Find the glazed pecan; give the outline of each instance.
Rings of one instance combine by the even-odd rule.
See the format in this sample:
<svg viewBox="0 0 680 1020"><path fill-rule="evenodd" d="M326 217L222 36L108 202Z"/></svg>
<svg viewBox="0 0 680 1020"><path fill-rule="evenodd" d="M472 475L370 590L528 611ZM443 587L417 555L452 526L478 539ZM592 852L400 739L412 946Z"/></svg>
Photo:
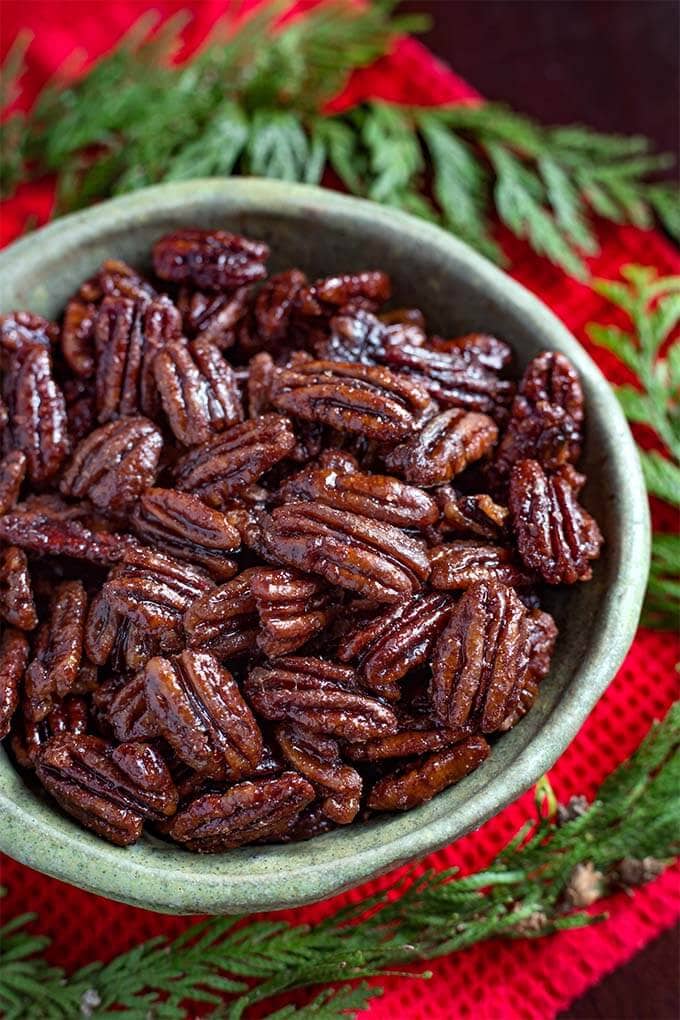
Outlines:
<svg viewBox="0 0 680 1020"><path fill-rule="evenodd" d="M34 656L26 672L25 690L32 716L36 720L44 719L54 706L56 701L71 693L79 693L84 631L87 608L87 596L82 583L78 581L66 581L57 586L51 603L48 621L42 624L37 634Z"/></svg>
<svg viewBox="0 0 680 1020"><path fill-rule="evenodd" d="M60 489L65 496L77 498L88 497L97 509L117 514L129 513L144 490L153 483L157 471L162 444L162 437L158 429L147 419L140 417L130 417L110 422L97 429L79 444L62 478Z"/></svg>
<svg viewBox="0 0 680 1020"><path fill-rule="evenodd" d="M284 503L302 500L361 515L373 520L403 528L424 528L434 523L438 517L437 505L434 499L422 490L393 477L361 472L355 468L339 465L319 468L310 467L289 478L280 488L279 497Z"/></svg>
<svg viewBox="0 0 680 1020"><path fill-rule="evenodd" d="M267 656L274 657L287 654L299 648L323 629L332 617L329 594L320 581L293 570L282 568L256 568L249 573L250 589L254 598L261 628L257 638L258 645Z"/></svg>
<svg viewBox="0 0 680 1020"><path fill-rule="evenodd" d="M407 810L429 801L434 796L459 781L480 766L490 753L490 749L485 739L480 735L468 737L448 749L434 753L414 765L407 765L401 769L378 780L369 792L367 803L369 809L377 811L388 811Z"/></svg>
<svg viewBox="0 0 680 1020"><path fill-rule="evenodd" d="M293 503L275 509L271 517L263 526L266 547L273 559L306 572L320 574L329 582L356 592L380 602L395 602L420 590L429 573L429 564L422 544L391 525L374 521L360 515L310 503Z"/></svg>
<svg viewBox="0 0 680 1020"><path fill-rule="evenodd" d="M252 570L246 570L230 581L205 593L190 605L184 614L184 627L190 647L212 652L220 658L227 659L252 650L259 633L259 626L255 598L251 588Z"/></svg>
<svg viewBox="0 0 680 1020"><path fill-rule="evenodd" d="M429 342L432 349L444 353L455 353L460 354L470 362L476 362L495 373L499 373L505 369L512 363L513 357L512 350L508 344L491 335L476 333L472 333L452 339L443 339L439 337L432 337Z"/></svg>
<svg viewBox="0 0 680 1020"><path fill-rule="evenodd" d="M51 738L67 733L83 735L89 731L90 719L87 702L82 695L68 695L57 704L44 719L37 721L32 718L29 707L24 703L23 710L12 735L11 747L21 768L34 769L41 750Z"/></svg>
<svg viewBox="0 0 680 1020"><path fill-rule="evenodd" d="M25 477L27 468L27 458L25 452L18 450L12 450L0 462L0 516L4 515L16 505L21 487Z"/></svg>
<svg viewBox="0 0 680 1020"><path fill-rule="evenodd" d="M426 662L439 635L446 625L452 604L449 596L436 593L415 596L400 604L393 606L366 622L361 623L344 637L338 649L338 658L343 662L356 660L359 674L368 687L380 692L391 701L401 695L396 683L412 669Z"/></svg>
<svg viewBox="0 0 680 1020"><path fill-rule="evenodd" d="M65 380L63 387L69 432L72 444L76 444L90 433L97 425L96 395L93 381L89 379L74 378Z"/></svg>
<svg viewBox="0 0 680 1020"><path fill-rule="evenodd" d="M465 411L459 408L452 408L430 419L415 436L391 450L386 457L387 467L402 473L407 482L428 487L445 484L471 464L488 454L498 438L498 430L494 421L485 414Z"/></svg>
<svg viewBox="0 0 680 1020"><path fill-rule="evenodd" d="M332 361L360 363L366 365L375 365L383 360L385 348L393 337L388 326L366 309L354 307L345 310L331 319L329 333L315 343L314 348L318 358Z"/></svg>
<svg viewBox="0 0 680 1020"><path fill-rule="evenodd" d="M344 753L351 761L368 762L379 762L385 760L411 758L443 750L458 742L467 735L464 729L451 729L443 727L432 728L430 720L400 719L398 731L364 742L354 742L345 746Z"/></svg>
<svg viewBox="0 0 680 1020"><path fill-rule="evenodd" d="M356 433L368 439L387 443L402 440L414 432L420 422L432 409L431 400L420 385L383 367L328 361L308 361L291 368L276 370L270 391L271 402L277 408L304 420L325 424L345 432Z"/></svg>
<svg viewBox="0 0 680 1020"><path fill-rule="evenodd" d="M529 643L528 666L523 679L513 699L514 703L499 729L506 731L510 729L526 714L536 701L539 691L539 682L547 675L557 635L557 628L550 614L535 609L530 611L525 621Z"/></svg>
<svg viewBox="0 0 680 1020"><path fill-rule="evenodd" d="M32 508L27 504L20 504L10 513L0 517L0 539L39 555L67 556L104 565L117 562L134 543L130 536L101 531L94 531L81 521L63 517L49 507Z"/></svg>
<svg viewBox="0 0 680 1020"><path fill-rule="evenodd" d="M242 323L239 330L239 348L246 356L262 351L275 351L284 345L289 335L291 315L294 308L295 298L306 282L305 274L298 270L294 269L273 276L260 288L253 303L251 312Z"/></svg>
<svg viewBox="0 0 680 1020"><path fill-rule="evenodd" d="M474 535L492 542L497 542L505 536L508 508L495 503L489 494L463 495L449 487L443 487L437 491L437 498L442 516L442 525L445 530L450 530L463 535Z"/></svg>
<svg viewBox="0 0 680 1020"><path fill-rule="evenodd" d="M519 589L530 587L537 580L536 576L522 567L515 558L511 549L506 547L480 543L476 540L459 540L432 548L429 552L431 567L430 584L436 589L442 591L464 590L480 581L491 581L495 580Z"/></svg>
<svg viewBox="0 0 680 1020"><path fill-rule="evenodd" d="M155 658L148 662L142 674L146 701L160 733L171 746L178 758L197 771L235 781L249 774L260 761L262 750L262 735L230 672L219 664L213 655L202 652L186 650L174 659Z"/></svg>
<svg viewBox="0 0 680 1020"><path fill-rule="evenodd" d="M598 557L603 539L596 522L580 504L577 497L585 479L567 466L548 476L536 460L520 460L513 466L510 479L509 504L512 524L520 556L527 567L538 572L548 584L572 583L588 580L592 575L590 561Z"/></svg>
<svg viewBox="0 0 680 1020"><path fill-rule="evenodd" d="M249 364L247 387L248 414L252 418L256 418L272 409L269 397L271 386L276 370L272 357L267 352L260 352L253 357Z"/></svg>
<svg viewBox="0 0 680 1020"><path fill-rule="evenodd" d="M0 637L0 740L4 739L9 731L11 722L19 700L19 685L24 675L28 661L29 649L28 641L23 633L12 628L6 628L4 632Z"/></svg>
<svg viewBox="0 0 680 1020"><path fill-rule="evenodd" d="M13 355L33 346L39 346L49 350L58 336L59 331L57 326L53 323L39 315L26 311L16 311L0 317L0 355Z"/></svg>
<svg viewBox="0 0 680 1020"><path fill-rule="evenodd" d="M279 415L270 414L236 425L183 456L175 467L177 488L193 493L211 505L219 507L231 497L238 495L289 453L295 445L295 439L289 419Z"/></svg>
<svg viewBox="0 0 680 1020"><path fill-rule="evenodd" d="M37 774L40 781L66 812L100 836L119 846L132 844L140 837L144 818L159 819L172 815L177 807L177 791L160 753L149 745L138 743L123 743L115 747L96 737L64 734L49 741L40 753L37 764Z"/></svg>
<svg viewBox="0 0 680 1020"><path fill-rule="evenodd" d="M38 621L26 554L17 546L10 546L0 550L0 618L18 629L29 631L37 626Z"/></svg>
<svg viewBox="0 0 680 1020"><path fill-rule="evenodd" d="M161 279L184 284L191 284L199 290L212 291L227 291L263 279L266 274L265 262L270 252L266 244L220 230L185 229L166 235L155 244L153 250L153 264L156 275Z"/></svg>
<svg viewBox="0 0 680 1020"><path fill-rule="evenodd" d="M45 347L33 344L16 352L11 358L4 384L4 392L9 412L9 431L12 449L21 451L26 455L28 476L36 485L42 485L57 474L70 450L70 442L64 395L53 379L51 355Z"/></svg>
<svg viewBox="0 0 680 1020"><path fill-rule="evenodd" d="M116 739L121 742L145 740L151 739L159 735L159 728L156 718L149 708L146 695L144 674L141 672L121 686L118 680L108 681L101 685L93 696L93 705L99 713L104 715L107 723ZM106 683L112 685L107 690Z"/></svg>
<svg viewBox="0 0 680 1020"><path fill-rule="evenodd" d="M182 316L183 327L185 335L191 338L199 336L212 343L222 350L229 348L234 344L236 336L235 328L246 312L250 288L246 286L226 293L210 294L183 288L178 299L178 308Z"/></svg>
<svg viewBox="0 0 680 1020"><path fill-rule="evenodd" d="M439 638L432 663L432 702L435 714L442 724L455 728L472 721L477 722L482 732L487 733L499 729L514 705L527 669L531 645L529 629L526 623L527 611L512 588L498 582L478 582L468 590L452 612L449 623Z"/></svg>
<svg viewBox="0 0 680 1020"><path fill-rule="evenodd" d="M390 277L380 270L337 275L319 279L299 292L296 302L296 314L305 318L322 316L333 314L334 310L348 306L361 307L372 311L376 310L389 299L391 291Z"/></svg>
<svg viewBox="0 0 680 1020"><path fill-rule="evenodd" d="M393 712L379 701L358 690L355 684L353 670L321 659L288 657L279 660L268 667L257 667L250 672L245 682L244 691L257 713L266 719L276 721L293 721L316 733L324 733L346 741L368 740L391 731L396 725L397 720Z"/></svg>
<svg viewBox="0 0 680 1020"><path fill-rule="evenodd" d="M243 420L243 410L234 371L225 360L216 346L202 337L188 344L178 341L167 345L155 358L153 370L160 397L172 431L182 445L191 446L206 442L216 433L221 432Z"/></svg>
<svg viewBox="0 0 680 1020"><path fill-rule="evenodd" d="M217 580L227 580L237 572L235 560L228 558L227 553L237 551L241 544L240 534L227 515L209 507L192 494L171 489L149 488L142 495L133 513L131 523L136 534L149 546L156 545L174 557L186 560L206 569Z"/></svg>
<svg viewBox="0 0 680 1020"><path fill-rule="evenodd" d="M191 850L202 853L216 853L257 841L272 839L284 834L300 813L315 797L314 787L296 772L285 772L279 777L235 784L224 793L207 794L199 797L177 813L169 830L170 837Z"/></svg>
<svg viewBox="0 0 680 1020"><path fill-rule="evenodd" d="M337 742L331 738L310 731L301 726L280 724L276 727L275 732L279 746L287 762L320 790L323 797L322 809L329 818L339 824L348 824L353 821L359 810L362 787L361 775L354 769L342 762Z"/></svg>

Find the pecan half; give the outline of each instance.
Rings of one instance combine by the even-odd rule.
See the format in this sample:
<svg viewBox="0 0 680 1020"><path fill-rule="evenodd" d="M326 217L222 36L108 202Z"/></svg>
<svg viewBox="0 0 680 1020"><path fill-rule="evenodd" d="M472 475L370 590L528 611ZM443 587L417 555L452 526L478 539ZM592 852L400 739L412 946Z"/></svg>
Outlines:
<svg viewBox="0 0 680 1020"><path fill-rule="evenodd" d="M416 436L391 450L386 457L387 467L402 473L407 481L423 487L445 484L471 464L488 454L498 438L498 430L494 421L485 414L466 412L459 408L452 408L430 419Z"/></svg>
<svg viewBox="0 0 680 1020"><path fill-rule="evenodd" d="M43 720L37 721L32 718L29 707L24 703L22 712L14 728L11 745L18 764L23 768L30 770L34 769L42 748L54 737L64 734L84 735L89 731L90 718L86 699L79 695L69 695L60 701Z"/></svg>
<svg viewBox="0 0 680 1020"><path fill-rule="evenodd" d="M334 361L360 363L366 365L375 365L383 359L385 347L392 339L389 327L373 314L362 308L352 307L330 319L330 333L315 344L315 352L318 358Z"/></svg>
<svg viewBox="0 0 680 1020"><path fill-rule="evenodd" d="M53 377L50 353L45 347L32 345L13 354L5 380L4 393L9 411L9 429L12 447L26 454L28 475L32 482L41 485L54 477L60 469L70 450L70 442L65 402L63 394Z"/></svg>
<svg viewBox="0 0 680 1020"><path fill-rule="evenodd" d="M239 332L239 349L247 355L254 354L260 351L274 351L281 347L288 338L291 318L297 294L306 282L305 274L298 270L292 269L273 276L261 287L256 296L250 313L241 325Z"/></svg>
<svg viewBox="0 0 680 1020"><path fill-rule="evenodd" d="M505 732L510 729L526 714L536 701L539 693L539 683L548 673L557 633L557 628L551 615L534 608L529 613L525 622L529 641L528 666L525 675L513 700L513 704L500 729Z"/></svg>
<svg viewBox="0 0 680 1020"><path fill-rule="evenodd" d="M516 560L511 549L501 546L481 544L474 540L459 540L448 544L442 544L430 550L429 555L432 569L429 583L436 589L444 591L463 590L480 581L498 581L519 589L530 587L537 579L535 575L525 569Z"/></svg>
<svg viewBox="0 0 680 1020"><path fill-rule="evenodd" d="M16 628L27 631L34 629L38 622L26 555L21 549L14 545L0 550L0 617Z"/></svg>
<svg viewBox="0 0 680 1020"><path fill-rule="evenodd" d="M59 334L58 327L53 323L39 315L26 311L16 311L0 317L0 353L12 355L25 350L32 346L40 346L49 350Z"/></svg>
<svg viewBox="0 0 680 1020"><path fill-rule="evenodd" d="M36 720L41 720L50 712L56 701L71 693L78 692L79 685L87 602L87 596L81 581L66 581L57 586L51 603L49 619L38 630L34 657L26 671L25 690L32 715Z"/></svg>
<svg viewBox="0 0 680 1020"><path fill-rule="evenodd" d="M411 758L443 750L457 743L467 735L464 729L432 728L428 724L429 720L423 721L405 719L400 721L399 730L369 741L347 744L344 749L346 755L351 761L370 762L379 762L385 760Z"/></svg>
<svg viewBox="0 0 680 1020"><path fill-rule="evenodd" d="M166 235L155 244L153 250L153 264L156 275L161 279L184 284L191 284L200 290L219 291L234 289L263 279L266 274L265 262L270 252L266 244L220 230L213 231L194 229L185 229Z"/></svg>
<svg viewBox="0 0 680 1020"><path fill-rule="evenodd" d="M499 373L505 369L512 363L513 355L511 347L506 343L491 335L476 333L472 333L452 339L445 339L438 337L432 337L429 342L429 346L434 350L446 353L454 352L459 353L469 361L478 363L495 373Z"/></svg>
<svg viewBox="0 0 680 1020"><path fill-rule="evenodd" d="M256 643L268 657L275 657L287 654L298 649L323 629L332 618L333 612L329 605L329 594L319 580L286 568L257 568L250 571L250 589L254 598L261 627Z"/></svg>
<svg viewBox="0 0 680 1020"><path fill-rule="evenodd" d="M299 292L296 302L296 311L299 316L310 317L329 315L336 309L348 306L361 307L374 311L389 299L391 292L391 284L389 276L380 270L371 270L354 273L342 274L319 279Z"/></svg>
<svg viewBox="0 0 680 1020"><path fill-rule="evenodd" d="M463 495L447 487L437 491L437 498L442 515L442 525L445 530L450 530L463 535L473 535L496 543L505 536L506 524L508 513L507 508L496 503L489 494Z"/></svg>
<svg viewBox="0 0 680 1020"><path fill-rule="evenodd" d="M322 808L328 817L339 824L348 824L353 821L359 810L362 787L362 778L356 770L342 762L337 742L331 738L314 733L300 726L280 724L275 730L277 741L286 761L318 788L323 796Z"/></svg>
<svg viewBox="0 0 680 1020"><path fill-rule="evenodd" d="M470 736L447 750L437 752L414 765L408 765L394 773L379 779L370 790L367 801L367 808L377 811L388 811L407 810L427 802L434 796L462 779L480 766L490 753L490 747L482 736Z"/></svg>
<svg viewBox="0 0 680 1020"><path fill-rule="evenodd" d="M0 516L7 513L16 505L21 487L25 477L27 468L27 456L22 450L11 450L0 462Z"/></svg>
<svg viewBox="0 0 680 1020"><path fill-rule="evenodd" d="M92 530L79 520L66 518L53 511L49 507L33 509L25 504L18 506L10 513L0 517L0 539L39 555L65 556L105 565L117 562L135 542L127 535Z"/></svg>
<svg viewBox="0 0 680 1020"><path fill-rule="evenodd" d="M28 661L29 649L28 642L24 634L12 628L6 628L0 639L0 741L8 734L13 716L19 701L19 685L24 675Z"/></svg>
<svg viewBox="0 0 680 1020"><path fill-rule="evenodd" d="M256 601L251 588L252 570L246 570L228 582L207 592L190 605L184 614L184 627L190 647L212 652L220 658L228 659L251 650L257 641L259 630Z"/></svg>
<svg viewBox="0 0 680 1020"><path fill-rule="evenodd" d="M221 294L204 293L183 288L178 299L178 307L182 315L183 326L185 335L192 338L199 336L212 343L222 350L229 348L234 344L236 337L236 327L246 312L250 288L246 286Z"/></svg>

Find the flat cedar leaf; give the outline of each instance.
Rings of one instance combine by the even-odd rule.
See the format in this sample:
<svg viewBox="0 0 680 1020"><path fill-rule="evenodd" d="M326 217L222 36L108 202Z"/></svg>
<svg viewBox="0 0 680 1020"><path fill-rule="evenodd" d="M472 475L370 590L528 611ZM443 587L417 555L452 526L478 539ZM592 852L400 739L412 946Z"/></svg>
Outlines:
<svg viewBox="0 0 680 1020"><path fill-rule="evenodd" d="M626 284L618 281L612 281L604 279L595 279L592 284L593 290L608 301L632 315L634 311L636 302L636 296ZM628 266L624 270L629 270L634 267Z"/></svg>
<svg viewBox="0 0 680 1020"><path fill-rule="evenodd" d="M646 484L650 493L675 507L680 507L680 468L668 459L655 451L648 452L640 451L640 459Z"/></svg>
<svg viewBox="0 0 680 1020"><path fill-rule="evenodd" d="M613 159L642 155L649 151L650 141L643 136L626 136L598 133L585 126L579 125L564 126L549 129L549 135L552 145L562 150L573 150L579 160L583 160L584 156Z"/></svg>
<svg viewBox="0 0 680 1020"><path fill-rule="evenodd" d="M646 192L647 198L664 228L665 228L672 238L680 243L680 189L674 184L659 183L647 186Z"/></svg>
<svg viewBox="0 0 680 1020"><path fill-rule="evenodd" d="M312 123L312 140L317 139L325 147L330 165L335 172L348 189L355 194L363 194L362 178L364 157L360 150L358 132L341 118L331 117L315 117Z"/></svg>
<svg viewBox="0 0 680 1020"><path fill-rule="evenodd" d="M538 165L556 221L571 241L584 253L592 255L597 253L599 248L595 235L588 224L584 212L582 198L566 171L552 157L544 156L539 158Z"/></svg>
<svg viewBox="0 0 680 1020"><path fill-rule="evenodd" d="M625 222L629 223L641 229L647 229L653 224L653 212L642 194L636 182L631 183L625 179L621 180L615 178L607 181L607 187L610 195L613 200L623 212Z"/></svg>
<svg viewBox="0 0 680 1020"><path fill-rule="evenodd" d="M416 131L403 112L397 107L390 104L375 102L368 105L362 127L362 139L368 153L368 166L370 173L368 196L372 199L390 204L399 204L399 198L406 192L413 190L414 178L423 167L423 157Z"/></svg>
<svg viewBox="0 0 680 1020"><path fill-rule="evenodd" d="M634 372L637 373L639 366L639 354L630 335L617 327L613 326L603 326L597 323L590 323L587 327L587 334L594 343L609 350L621 361Z"/></svg>
<svg viewBox="0 0 680 1020"><path fill-rule="evenodd" d="M299 117L291 111L265 110L257 110L253 116L245 157L248 171L254 175L290 181L299 181L304 179L309 150L308 140Z"/></svg>
<svg viewBox="0 0 680 1020"><path fill-rule="evenodd" d="M658 350L680 321L680 293L674 293L662 298L654 309L648 313L648 317L651 330L656 342L656 349Z"/></svg>
<svg viewBox="0 0 680 1020"><path fill-rule="evenodd" d="M171 159L164 175L165 180L183 180L195 177L214 176L226 176L231 174L245 147L249 136L249 126L247 117L239 104L230 100L225 100L216 110L205 128L201 137L186 145Z"/></svg>
<svg viewBox="0 0 680 1020"><path fill-rule="evenodd" d="M595 213L607 220L621 224L626 222L625 212L612 196L608 188L599 183L592 178L587 170L576 170L576 176L577 182L585 198Z"/></svg>
<svg viewBox="0 0 680 1020"><path fill-rule="evenodd" d="M670 395L677 396L680 385L680 338L671 344L667 351L665 360L667 384Z"/></svg>
<svg viewBox="0 0 680 1020"><path fill-rule="evenodd" d="M623 385L615 388L616 395L628 420L636 423L649 424L654 412L653 402L652 398L631 386Z"/></svg>

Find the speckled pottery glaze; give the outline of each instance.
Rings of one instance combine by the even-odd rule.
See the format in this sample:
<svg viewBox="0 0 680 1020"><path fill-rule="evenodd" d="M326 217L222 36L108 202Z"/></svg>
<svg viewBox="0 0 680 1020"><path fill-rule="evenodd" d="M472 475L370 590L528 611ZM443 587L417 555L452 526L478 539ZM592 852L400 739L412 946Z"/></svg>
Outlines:
<svg viewBox="0 0 680 1020"><path fill-rule="evenodd" d="M649 569L649 526L646 494L634 443L613 393L595 365L557 318L534 296L464 244L425 222L378 205L306 186L243 178L196 180L146 189L64 218L14 244L0 255L0 312L26 308L54 318L70 295L108 257L119 257L145 270L151 245L162 233L184 226L224 228L267 241L272 249L271 269L299 266L313 277L364 268L383 268L392 275L395 305L422 307L432 331L448 336L474 331L492 332L514 345L521 367L540 349L556 349L568 355L581 374L587 401L587 433L583 465L589 477L583 500L599 522L607 542L591 583L551 592L546 604L561 627L556 654L536 706L521 723L495 743L490 760L462 782L413 811L352 825L300 844L243 848L212 856L198 856L146 835L133 848L115 848L77 826L18 773L6 753L0 749L0 849L30 867L95 893L149 909L173 913L236 913L291 907L319 900L444 846L479 826L527 789L563 752L616 672L633 638Z"/></svg>

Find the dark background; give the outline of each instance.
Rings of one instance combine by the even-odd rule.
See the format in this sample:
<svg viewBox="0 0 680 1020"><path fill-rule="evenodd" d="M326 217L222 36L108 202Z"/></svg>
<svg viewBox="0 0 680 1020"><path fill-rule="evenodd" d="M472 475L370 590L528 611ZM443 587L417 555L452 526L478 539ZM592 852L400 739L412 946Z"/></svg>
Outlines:
<svg viewBox="0 0 680 1020"><path fill-rule="evenodd" d="M432 29L421 37L429 47L489 99L501 101L545 123L580 122L606 132L645 134L660 148L677 154L680 147L680 2L668 0L404 0L400 10L429 13L435 21ZM561 1020L674 1020L680 1015L680 938L677 930L663 935L562 1013Z"/></svg>

